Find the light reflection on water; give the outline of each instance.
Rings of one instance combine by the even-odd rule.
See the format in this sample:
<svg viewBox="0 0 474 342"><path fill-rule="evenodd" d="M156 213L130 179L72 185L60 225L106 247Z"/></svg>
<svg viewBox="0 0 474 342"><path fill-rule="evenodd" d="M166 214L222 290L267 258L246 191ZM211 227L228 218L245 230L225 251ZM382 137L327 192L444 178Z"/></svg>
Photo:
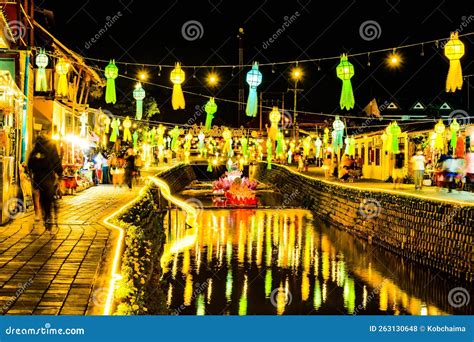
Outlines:
<svg viewBox="0 0 474 342"><path fill-rule="evenodd" d="M181 212L173 214L161 263L167 288L167 305L176 314L210 315L229 314L235 315L262 314L395 314L435 315L444 314L447 309L442 310L414 290L405 288L396 282L397 277L390 268L392 264L399 264L399 258L367 247L364 243L344 232L316 224L310 212L302 209L259 210L203 210L198 219L199 226L185 230Z"/></svg>

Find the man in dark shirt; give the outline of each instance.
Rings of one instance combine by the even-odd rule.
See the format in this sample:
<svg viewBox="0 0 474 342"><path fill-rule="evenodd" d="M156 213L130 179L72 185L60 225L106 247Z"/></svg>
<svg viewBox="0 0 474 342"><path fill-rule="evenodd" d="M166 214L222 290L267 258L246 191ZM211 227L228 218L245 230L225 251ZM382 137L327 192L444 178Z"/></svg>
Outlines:
<svg viewBox="0 0 474 342"><path fill-rule="evenodd" d="M52 223L52 210L54 202L56 177L61 177L63 171L61 161L58 154L57 149L53 142L49 140L46 136L41 135L37 137L34 147L29 156L27 166L32 175L34 192L35 191L39 192L40 206L43 212L43 219L45 226L48 230L51 229Z"/></svg>
<svg viewBox="0 0 474 342"><path fill-rule="evenodd" d="M127 155L125 159L126 164L125 167L125 174L126 182L130 190L132 189L132 182L135 169L135 157L133 151L134 150L130 148L127 152Z"/></svg>
<svg viewBox="0 0 474 342"><path fill-rule="evenodd" d="M395 155L395 161L392 175L394 187L394 189L400 188L404 177L403 169L404 165L404 155L403 153L399 153Z"/></svg>

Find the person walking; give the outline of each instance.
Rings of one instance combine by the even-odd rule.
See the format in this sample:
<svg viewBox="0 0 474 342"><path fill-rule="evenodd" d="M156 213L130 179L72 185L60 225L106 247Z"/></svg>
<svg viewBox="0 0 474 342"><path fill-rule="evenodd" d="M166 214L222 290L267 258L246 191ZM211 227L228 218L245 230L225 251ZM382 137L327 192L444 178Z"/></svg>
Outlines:
<svg viewBox="0 0 474 342"><path fill-rule="evenodd" d="M401 188L401 184L403 181L404 175L403 171L404 163L404 153L397 153L399 154L395 154L395 161L392 174L394 189L399 189Z"/></svg>
<svg viewBox="0 0 474 342"><path fill-rule="evenodd" d="M52 210L56 211L55 198L55 182L62 177L63 170L57 149L53 142L43 135L39 135L37 139L28 159L27 166L29 171L32 175L33 184L33 188L35 192L39 193L39 204L42 212L42 216L45 228L50 231L53 223Z"/></svg>
<svg viewBox="0 0 474 342"><path fill-rule="evenodd" d="M135 157L133 151L134 150L130 148L127 152L127 156L125 158L125 180L130 190L132 189L132 185L133 177L135 170Z"/></svg>
<svg viewBox="0 0 474 342"><path fill-rule="evenodd" d="M422 188L423 180L425 165L425 158L422 151L418 150L411 160L413 165L414 175L415 190L421 190Z"/></svg>

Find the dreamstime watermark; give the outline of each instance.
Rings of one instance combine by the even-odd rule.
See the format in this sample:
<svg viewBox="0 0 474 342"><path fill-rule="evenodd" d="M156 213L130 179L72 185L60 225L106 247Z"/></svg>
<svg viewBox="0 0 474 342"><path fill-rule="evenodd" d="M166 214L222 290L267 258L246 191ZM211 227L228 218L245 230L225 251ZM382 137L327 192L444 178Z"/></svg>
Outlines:
<svg viewBox="0 0 474 342"><path fill-rule="evenodd" d="M24 203L21 199L17 198L11 198L5 202L4 205L4 210L7 214L10 219L14 219L19 217L23 215L26 211L26 207Z"/></svg>
<svg viewBox="0 0 474 342"><path fill-rule="evenodd" d="M287 208L292 202L296 199L300 192L298 189L296 189L289 194L290 195L285 194L282 202L281 205L276 208L278 210Z"/></svg>
<svg viewBox="0 0 474 342"><path fill-rule="evenodd" d="M293 15L283 17L284 21L280 28L278 28L274 34L267 40L263 42L262 47L264 49L266 49L278 39L286 30L288 28L297 20L300 15L300 14L297 10Z"/></svg>
<svg viewBox="0 0 474 342"><path fill-rule="evenodd" d="M359 214L364 218L368 220L369 220L376 217L380 214L381 210L381 206L380 202L372 198L368 198L370 199L365 199L360 203L359 208Z"/></svg>
<svg viewBox="0 0 474 342"><path fill-rule="evenodd" d="M102 288L102 287L94 290L92 294L92 301L95 306L101 307L106 305L108 296L109 290L108 288Z"/></svg>
<svg viewBox="0 0 474 342"><path fill-rule="evenodd" d="M451 306L455 308L459 308L463 306L467 306L469 304L470 300L470 295L467 289L466 289L462 287L456 287L452 289L451 289L448 294L448 301Z"/></svg>
<svg viewBox="0 0 474 342"><path fill-rule="evenodd" d="M195 111L192 117L191 117L187 120L186 125L190 126L194 125L199 118L205 113L205 106L196 105L195 107Z"/></svg>
<svg viewBox="0 0 474 342"><path fill-rule="evenodd" d="M6 313L6 312L25 291L31 286L33 282L33 278L29 278L25 283L20 283L18 284L18 288L14 295L11 296L3 305L0 313L2 314Z"/></svg>
<svg viewBox="0 0 474 342"><path fill-rule="evenodd" d="M195 20L189 20L182 25L181 29L181 33L184 39L188 41L194 41L202 38L204 33L204 29L202 25L199 21Z"/></svg>
<svg viewBox="0 0 474 342"><path fill-rule="evenodd" d="M352 315L356 315L358 314L360 310L365 309L365 308L369 302L370 303L380 291L381 289L387 281L387 279L385 279L376 287L375 287L365 299L364 303L357 306L352 314Z"/></svg>
<svg viewBox="0 0 474 342"><path fill-rule="evenodd" d="M202 212L204 207L202 202L199 199L195 198L189 198L185 200L185 203L190 206L195 210L196 218L199 217Z"/></svg>
<svg viewBox="0 0 474 342"><path fill-rule="evenodd" d="M13 21L8 21L7 25L4 26L3 32L6 39L14 43L21 39L25 37L26 33L26 28L24 24L20 21L16 20L11 20Z"/></svg>
<svg viewBox="0 0 474 342"><path fill-rule="evenodd" d="M451 123L454 119L462 126L470 124L470 116L466 111L458 109L456 109L451 112L448 117L448 124L452 124Z"/></svg>
<svg viewBox="0 0 474 342"><path fill-rule="evenodd" d="M281 303L284 303L285 307L291 304L293 298L291 292L282 287L278 287L280 288L276 288L271 292L270 296L270 300L271 304L275 307L279 307Z"/></svg>
<svg viewBox="0 0 474 342"><path fill-rule="evenodd" d="M281 119L281 128L284 129L288 129L292 127L293 125L293 116L289 111L285 110L284 109Z"/></svg>
<svg viewBox="0 0 474 342"><path fill-rule="evenodd" d="M19 328L10 326L4 330L6 335L85 335L85 329L81 328L52 328L50 323L44 323L44 327L34 328Z"/></svg>
<svg viewBox="0 0 474 342"><path fill-rule="evenodd" d="M85 42L84 48L89 49L94 44L99 41L102 36L121 18L123 14L119 10L115 15L106 17L106 22L103 27L99 29L99 30L92 38Z"/></svg>
<svg viewBox="0 0 474 342"><path fill-rule="evenodd" d="M203 293L209 286L211 281L211 277L205 281L205 282L201 284L199 283L195 283L194 285L194 289L190 299L190 302L194 301L197 297L199 295ZM184 304L181 304L181 305L172 311L171 315L180 315L186 307L188 305Z"/></svg>
<svg viewBox="0 0 474 342"><path fill-rule="evenodd" d="M373 20L367 20L362 23L359 28L359 34L362 39L366 41L371 41L380 38L382 30L380 25L377 21Z"/></svg>

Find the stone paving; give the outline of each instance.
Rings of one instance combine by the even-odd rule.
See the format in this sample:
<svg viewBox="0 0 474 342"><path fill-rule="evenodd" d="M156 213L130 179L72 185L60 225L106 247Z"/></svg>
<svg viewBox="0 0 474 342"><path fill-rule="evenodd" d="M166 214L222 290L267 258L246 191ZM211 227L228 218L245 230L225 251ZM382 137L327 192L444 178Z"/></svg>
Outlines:
<svg viewBox="0 0 474 342"><path fill-rule="evenodd" d="M99 185L72 196L65 196L59 202L58 227L53 227L51 232L45 230L41 223L34 223L32 213L17 218L5 226L0 226L0 314L70 315L100 314L105 301L106 292L99 286L107 281L107 261L110 257L116 242L117 233L110 230L101 222L104 218L134 198L138 192L138 187L131 191L126 188L115 188L110 185Z"/></svg>

